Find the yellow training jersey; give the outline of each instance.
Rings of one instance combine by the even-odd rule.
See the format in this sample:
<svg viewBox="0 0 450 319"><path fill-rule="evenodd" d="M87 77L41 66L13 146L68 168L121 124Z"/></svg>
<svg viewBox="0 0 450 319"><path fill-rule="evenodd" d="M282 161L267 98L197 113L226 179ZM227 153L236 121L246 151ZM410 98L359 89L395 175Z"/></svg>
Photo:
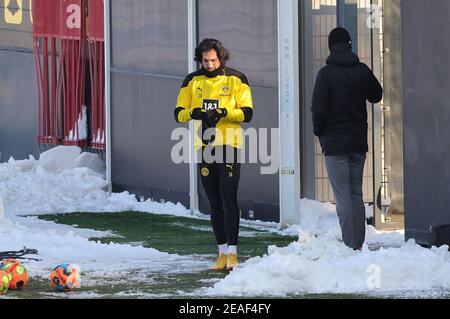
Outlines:
<svg viewBox="0 0 450 319"><path fill-rule="evenodd" d="M249 122L251 119L253 106L251 90L247 78L242 73L227 67L225 67L210 73L202 69L187 76L178 95L177 104L175 115L178 122L187 122L191 120L190 112L195 108L202 108L207 111L219 108L227 108L227 116L219 121L214 129L214 136L213 140L210 144L214 146L226 145L238 148L242 148L243 142L243 135L241 125L242 122ZM195 140L196 149L209 143L202 138L203 131L204 133L207 125L204 121L195 121L195 131L197 132Z"/></svg>

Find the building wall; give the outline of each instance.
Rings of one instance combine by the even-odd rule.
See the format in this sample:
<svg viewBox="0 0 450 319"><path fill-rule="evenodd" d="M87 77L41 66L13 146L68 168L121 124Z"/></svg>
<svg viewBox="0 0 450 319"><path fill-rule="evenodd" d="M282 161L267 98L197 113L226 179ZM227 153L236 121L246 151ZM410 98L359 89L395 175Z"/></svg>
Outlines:
<svg viewBox="0 0 450 319"><path fill-rule="evenodd" d="M171 158L171 131L178 126L173 119L173 108L174 100L173 93L179 89L180 80L176 79L117 72L113 73L111 79L112 109L111 116L112 136L112 178L116 190L127 190L137 195L156 200L179 201L188 206L189 202L189 197L186 191L189 187L189 168L187 164L179 165L173 164Z"/></svg>
<svg viewBox="0 0 450 319"><path fill-rule="evenodd" d="M30 155L37 156L39 152L37 141L37 90L34 64L32 34L29 1L23 1L23 7L18 11L4 7L5 2L1 0L0 5L0 150L1 154L0 161L7 161L11 156L17 159L24 159Z"/></svg>
<svg viewBox="0 0 450 319"><path fill-rule="evenodd" d="M188 165L174 165L171 159L171 132L177 125L174 120L173 113L178 90L188 70L187 55L187 4L175 0L165 1L161 0L155 1L134 0L130 1L111 1L112 68L111 73L111 117L112 175L113 189L117 191L127 190L137 195L156 200L171 200L189 206L189 174Z"/></svg>
<svg viewBox="0 0 450 319"><path fill-rule="evenodd" d="M406 239L414 238L420 243L428 244L431 226L443 224L450 224L449 193L450 189L450 128L449 124L450 116L450 108L448 94L450 86L450 60L448 56L450 49L450 39L443 30L450 30L450 2L446 0L423 1L419 0L402 1L401 12L402 16L403 74L403 110L404 132L404 174Z"/></svg>

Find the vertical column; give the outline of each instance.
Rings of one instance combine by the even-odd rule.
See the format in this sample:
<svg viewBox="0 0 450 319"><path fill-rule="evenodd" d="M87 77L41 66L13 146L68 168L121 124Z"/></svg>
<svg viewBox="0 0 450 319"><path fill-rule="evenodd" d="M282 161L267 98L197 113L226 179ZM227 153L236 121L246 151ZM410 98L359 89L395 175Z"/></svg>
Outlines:
<svg viewBox="0 0 450 319"><path fill-rule="evenodd" d="M279 61L279 127L280 131L279 138L280 173L280 226L284 227L290 224L298 224L300 221L299 203L300 195L300 154L299 131L299 112L300 108L299 99L299 35L298 12L298 2L295 0L278 0L278 41L279 47L278 51Z"/></svg>
<svg viewBox="0 0 450 319"><path fill-rule="evenodd" d="M384 97L381 105L374 105L374 149L374 171L374 189L376 190L375 225L376 229L404 229L403 152L402 90L401 45L401 0L395 0L383 1L379 0L371 0L371 9L373 26L374 50L374 73L382 82L384 89Z"/></svg>
<svg viewBox="0 0 450 319"><path fill-rule="evenodd" d="M300 159L301 167L301 197L309 198L313 199L316 198L316 175L315 138L313 134L312 115L311 110L311 101L314 88L314 44L313 46L314 37L313 32L312 1L300 1L299 16L302 21L299 21L301 38L299 51L301 55L300 59L301 103L302 107L301 114L301 122L302 127L300 131L301 145L301 155Z"/></svg>
<svg viewBox="0 0 450 319"><path fill-rule="evenodd" d="M337 0L337 26L341 27L346 28L349 32L353 41L352 44L353 52L358 53L358 45L359 47L358 38L358 4L357 0Z"/></svg>
<svg viewBox="0 0 450 319"><path fill-rule="evenodd" d="M192 120L189 124L190 138L190 157L189 172L190 204L190 209L191 213L199 209L198 198L198 181L196 153L195 151L194 142L195 132L194 127L194 123ZM196 63L194 60L194 51L197 44L197 0L188 0L188 52L189 74L195 71L197 67Z"/></svg>
<svg viewBox="0 0 450 319"><path fill-rule="evenodd" d="M337 0L337 4L336 2L337 8L337 26L341 27L345 27L345 0Z"/></svg>
<svg viewBox="0 0 450 319"><path fill-rule="evenodd" d="M110 75L111 65L111 19L110 0L104 0L104 16L105 58L105 114L106 142L106 176L108 184L108 192L112 192L111 160L111 151L112 147L111 136L111 106L110 91L111 79Z"/></svg>
<svg viewBox="0 0 450 319"><path fill-rule="evenodd" d="M373 131L372 129L373 153L372 152L373 160L373 179L374 201L374 225L377 229L381 229L384 222L382 219L382 211L381 213L382 205L382 177L383 173L382 156L383 158L382 149L382 132L384 128L382 126L382 113L380 105L373 105L372 112L372 123ZM374 10L373 6L378 4L371 0L370 3L371 6L370 11L370 21L367 21L369 27L371 27L371 43L372 41L371 52L372 59L371 68L375 75L380 81L382 84L381 63L380 40L379 29L375 29L378 27L375 22L377 17L373 16L378 13Z"/></svg>

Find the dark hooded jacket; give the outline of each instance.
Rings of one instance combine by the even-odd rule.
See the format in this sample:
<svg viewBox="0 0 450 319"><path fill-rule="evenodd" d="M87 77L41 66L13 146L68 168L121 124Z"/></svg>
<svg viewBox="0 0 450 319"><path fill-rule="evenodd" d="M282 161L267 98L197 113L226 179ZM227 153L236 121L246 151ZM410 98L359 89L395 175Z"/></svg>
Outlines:
<svg viewBox="0 0 450 319"><path fill-rule="evenodd" d="M332 47L331 54L326 61L327 65L320 70L317 76L312 101L312 106L311 110L313 115L314 134L319 137L323 152L327 156L339 155L368 152L367 132L368 128L367 107L366 100L373 104L381 101L383 92L381 85L367 65L360 62L358 56L352 53L350 43L340 43Z"/></svg>

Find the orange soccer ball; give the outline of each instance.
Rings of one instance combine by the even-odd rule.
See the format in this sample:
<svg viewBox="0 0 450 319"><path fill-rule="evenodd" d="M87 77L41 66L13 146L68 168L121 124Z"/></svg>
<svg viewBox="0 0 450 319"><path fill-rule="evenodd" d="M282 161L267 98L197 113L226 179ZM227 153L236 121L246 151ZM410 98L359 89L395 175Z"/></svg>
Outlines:
<svg viewBox="0 0 450 319"><path fill-rule="evenodd" d="M28 283L29 278L27 269L23 265L22 263L16 260L12 259L7 259L2 261L0 265L0 270L6 271L9 281L9 289L21 289L25 287Z"/></svg>
<svg viewBox="0 0 450 319"><path fill-rule="evenodd" d="M6 272L2 270L0 270L0 295L4 294L7 292L8 288L9 280L8 276Z"/></svg>
<svg viewBox="0 0 450 319"><path fill-rule="evenodd" d="M58 291L63 292L67 292L71 291L79 286L79 273L77 269L73 265L67 264L60 264L53 269L50 276L50 280L53 287Z"/></svg>

